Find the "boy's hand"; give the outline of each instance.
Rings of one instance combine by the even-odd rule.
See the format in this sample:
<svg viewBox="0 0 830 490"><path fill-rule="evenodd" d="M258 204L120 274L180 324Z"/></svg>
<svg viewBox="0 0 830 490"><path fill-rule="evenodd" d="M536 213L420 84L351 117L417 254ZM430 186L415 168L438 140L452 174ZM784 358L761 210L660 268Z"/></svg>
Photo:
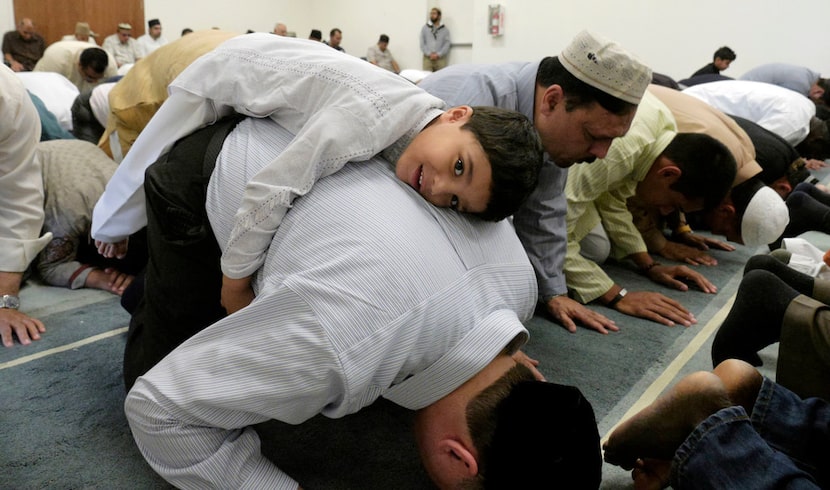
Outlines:
<svg viewBox="0 0 830 490"><path fill-rule="evenodd" d="M223 275L223 280L221 294L221 304L226 310L229 315L243 308L252 302L255 296L250 284L251 276L239 279L233 279Z"/></svg>

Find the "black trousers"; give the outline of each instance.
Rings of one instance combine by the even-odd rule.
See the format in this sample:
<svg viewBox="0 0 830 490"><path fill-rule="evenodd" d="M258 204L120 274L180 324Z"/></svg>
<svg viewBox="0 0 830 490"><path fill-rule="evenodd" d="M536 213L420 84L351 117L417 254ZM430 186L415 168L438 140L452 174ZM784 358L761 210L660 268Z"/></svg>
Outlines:
<svg viewBox="0 0 830 490"><path fill-rule="evenodd" d="M206 190L224 139L242 117L232 116L180 139L171 150L146 170L144 186L147 212L147 246L149 256L144 276L144 293L132 314L124 356L123 370L125 385L128 391L137 378L145 373L185 340L226 315L220 303L222 275L220 267L221 252L211 229L205 209Z"/></svg>

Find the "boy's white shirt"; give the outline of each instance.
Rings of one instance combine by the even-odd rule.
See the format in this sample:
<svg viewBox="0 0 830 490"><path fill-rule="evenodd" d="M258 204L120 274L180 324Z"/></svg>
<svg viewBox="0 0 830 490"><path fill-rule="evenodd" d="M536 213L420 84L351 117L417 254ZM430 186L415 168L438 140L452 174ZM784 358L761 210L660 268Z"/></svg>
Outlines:
<svg viewBox="0 0 830 490"><path fill-rule="evenodd" d="M393 165L407 144L432 120L442 114L445 104L399 76L319 43L267 34L250 34L231 39L192 63L169 87L170 96L143 131L109 183L93 214L92 237L107 242L118 242L147 224L143 189L144 171L180 138L233 112L255 117L269 117L296 135L290 146L249 182L229 241L222 258L222 272L234 279L249 276L259 268L275 231L294 199L308 192L316 180L337 171L348 161L364 161L384 150L384 155Z"/></svg>

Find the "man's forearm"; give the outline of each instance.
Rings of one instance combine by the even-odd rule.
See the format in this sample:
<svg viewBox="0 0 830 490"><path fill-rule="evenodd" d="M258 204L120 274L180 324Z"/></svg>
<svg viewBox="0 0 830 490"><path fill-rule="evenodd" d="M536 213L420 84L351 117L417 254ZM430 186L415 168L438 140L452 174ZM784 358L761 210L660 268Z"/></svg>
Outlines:
<svg viewBox="0 0 830 490"><path fill-rule="evenodd" d="M15 296L19 295L20 287L23 275L22 272L12 272L0 271L0 295L6 294Z"/></svg>

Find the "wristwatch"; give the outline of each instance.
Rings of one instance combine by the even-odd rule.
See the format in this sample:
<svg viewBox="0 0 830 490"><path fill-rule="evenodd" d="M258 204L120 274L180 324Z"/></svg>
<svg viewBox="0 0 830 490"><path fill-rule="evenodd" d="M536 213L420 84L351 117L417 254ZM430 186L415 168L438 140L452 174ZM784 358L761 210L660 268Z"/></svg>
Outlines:
<svg viewBox="0 0 830 490"><path fill-rule="evenodd" d="M626 289L625 288L621 288L620 290L613 299L606 304L607 307L611 308L615 308L616 304L620 302L627 294L628 293Z"/></svg>
<svg viewBox="0 0 830 490"><path fill-rule="evenodd" d="M19 297L14 295L5 294L0 296L0 308L18 309L20 305Z"/></svg>

